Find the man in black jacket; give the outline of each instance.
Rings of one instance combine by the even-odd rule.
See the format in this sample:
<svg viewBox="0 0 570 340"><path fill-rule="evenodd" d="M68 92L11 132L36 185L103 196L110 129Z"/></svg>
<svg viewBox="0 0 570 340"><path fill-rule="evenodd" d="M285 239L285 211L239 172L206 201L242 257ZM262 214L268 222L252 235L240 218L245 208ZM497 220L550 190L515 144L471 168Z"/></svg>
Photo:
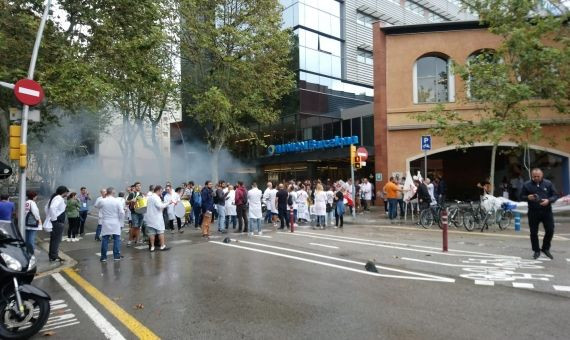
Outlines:
<svg viewBox="0 0 570 340"><path fill-rule="evenodd" d="M552 210L552 204L558 199L558 195L553 185L549 180L543 179L543 173L541 169L536 168L531 171L532 179L523 185L521 196L521 200L528 202L528 218L530 230L530 236L533 252L534 250L533 258L536 259L540 256L540 250L550 259L554 259L550 252L551 241L554 233L554 222ZM542 249L540 248L538 236L538 228L541 221L545 230L545 234L543 241Z"/></svg>

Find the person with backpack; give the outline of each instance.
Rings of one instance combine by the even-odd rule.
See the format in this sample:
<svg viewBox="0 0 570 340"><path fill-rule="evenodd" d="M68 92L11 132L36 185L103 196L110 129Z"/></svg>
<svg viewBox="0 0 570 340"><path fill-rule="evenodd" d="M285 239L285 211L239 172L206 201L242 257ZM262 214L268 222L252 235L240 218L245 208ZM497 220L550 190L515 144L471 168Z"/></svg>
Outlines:
<svg viewBox="0 0 570 340"><path fill-rule="evenodd" d="M244 232L248 232L248 224L247 213L248 203L247 192L244 186L242 181L238 181L238 185L236 190L235 199L237 213L238 225L238 233Z"/></svg>
<svg viewBox="0 0 570 340"><path fill-rule="evenodd" d="M37 231L42 230L42 223L39 211L36 202L37 197L37 193L32 191L27 191L27 200L25 204L25 210L26 216L25 220L26 230L25 236L26 244L28 247L29 252L33 254L35 249L35 240Z"/></svg>

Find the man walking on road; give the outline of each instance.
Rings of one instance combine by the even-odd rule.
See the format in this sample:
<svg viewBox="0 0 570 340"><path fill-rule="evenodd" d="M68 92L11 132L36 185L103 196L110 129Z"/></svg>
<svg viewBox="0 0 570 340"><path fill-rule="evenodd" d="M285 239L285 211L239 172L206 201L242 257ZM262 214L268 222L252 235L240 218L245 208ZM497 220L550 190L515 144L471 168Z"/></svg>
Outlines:
<svg viewBox="0 0 570 340"><path fill-rule="evenodd" d="M237 211L238 227L238 232L242 232L242 226L243 228L243 232L248 232L248 217L247 213L248 206L247 191L241 181L238 181L238 186L236 190L235 197L235 202Z"/></svg>
<svg viewBox="0 0 570 340"><path fill-rule="evenodd" d="M110 187L106 189L106 195L104 199L98 200L95 206L101 212L102 220L102 229L101 234L102 238L101 249L101 253L100 262L107 262L107 254L109 239L112 235L113 239L113 256L115 261L119 261L121 258L120 252L121 238L121 229L124 219L124 207L120 200L115 198L115 192L114 188Z"/></svg>
<svg viewBox="0 0 570 340"><path fill-rule="evenodd" d="M543 173L541 169L536 168L531 171L532 179L524 184L522 189L521 200L528 202L528 217L530 232L530 236L533 252L534 250L533 258L537 259L540 255L541 250L548 258L553 259L553 255L549 252L555 228L552 210L552 204L558 199L558 195L553 185L550 181L543 178ZM538 230L540 222L542 222L545 230L542 248L540 248L538 236Z"/></svg>

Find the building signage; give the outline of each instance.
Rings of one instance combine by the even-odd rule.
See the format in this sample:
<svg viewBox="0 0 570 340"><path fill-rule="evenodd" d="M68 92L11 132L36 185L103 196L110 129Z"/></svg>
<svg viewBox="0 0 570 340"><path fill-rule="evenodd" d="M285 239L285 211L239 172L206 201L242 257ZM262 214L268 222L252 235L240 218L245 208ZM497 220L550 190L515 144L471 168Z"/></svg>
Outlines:
<svg viewBox="0 0 570 340"><path fill-rule="evenodd" d="M314 140L303 141L277 145L270 145L268 148L268 154L271 155L279 154L300 152L317 150L322 149L326 149L347 146L353 144L359 144L359 140L358 136L345 137L341 137L335 136L335 139L321 140L318 141Z"/></svg>

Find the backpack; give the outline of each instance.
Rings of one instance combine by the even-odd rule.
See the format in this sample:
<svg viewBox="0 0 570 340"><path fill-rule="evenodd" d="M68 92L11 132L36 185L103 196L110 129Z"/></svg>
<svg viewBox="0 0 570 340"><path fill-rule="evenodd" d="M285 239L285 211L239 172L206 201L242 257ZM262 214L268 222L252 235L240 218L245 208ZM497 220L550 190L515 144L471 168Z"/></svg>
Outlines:
<svg viewBox="0 0 570 340"><path fill-rule="evenodd" d="M289 206L293 206L293 200L292 195L289 194L287 199L287 203Z"/></svg>

